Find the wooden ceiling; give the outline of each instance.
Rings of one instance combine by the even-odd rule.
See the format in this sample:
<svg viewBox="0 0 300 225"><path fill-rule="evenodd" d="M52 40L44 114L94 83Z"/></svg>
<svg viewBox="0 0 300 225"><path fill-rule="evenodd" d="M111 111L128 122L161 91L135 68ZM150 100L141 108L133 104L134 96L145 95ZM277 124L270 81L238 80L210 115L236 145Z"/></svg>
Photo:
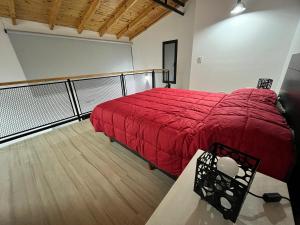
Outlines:
<svg viewBox="0 0 300 225"><path fill-rule="evenodd" d="M55 29L55 25L70 27L77 29L78 33L80 33L84 30L89 30L99 32L100 37L106 34L114 34L119 38L124 36L129 37L130 40L140 34L157 21L169 13L170 11L152 0L0 0L0 16L5 17L10 17L13 24L17 24L17 19L33 21L49 24L49 29ZM175 7L177 6L176 1L170 0L167 3Z"/></svg>

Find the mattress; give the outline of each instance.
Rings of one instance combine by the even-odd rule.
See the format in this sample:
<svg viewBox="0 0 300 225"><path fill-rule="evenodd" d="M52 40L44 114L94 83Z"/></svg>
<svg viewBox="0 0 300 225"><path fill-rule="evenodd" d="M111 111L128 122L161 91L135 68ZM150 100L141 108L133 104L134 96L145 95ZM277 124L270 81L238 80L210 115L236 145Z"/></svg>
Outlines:
<svg viewBox="0 0 300 225"><path fill-rule="evenodd" d="M91 115L90 119L96 131L101 132L125 145L162 170L177 177L183 170L198 149L208 150L213 143L218 142L259 158L261 162L258 170L266 174L281 180L285 179L293 164L294 154L292 139L292 134L286 121L275 107L276 95L273 91L260 89L240 89L229 94L164 88L156 88L151 90L123 97L103 103L95 107Z"/></svg>

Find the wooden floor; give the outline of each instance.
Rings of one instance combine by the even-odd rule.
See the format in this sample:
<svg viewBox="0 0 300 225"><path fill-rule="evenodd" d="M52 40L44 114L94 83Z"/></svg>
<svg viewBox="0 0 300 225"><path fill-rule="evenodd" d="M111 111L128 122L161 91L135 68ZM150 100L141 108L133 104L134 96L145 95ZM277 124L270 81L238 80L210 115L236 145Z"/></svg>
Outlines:
<svg viewBox="0 0 300 225"><path fill-rule="evenodd" d="M95 133L87 119L86 121L66 126L4 148L0 149L0 225L44 225L91 225L102 224L107 225L112 224L129 225L144 224L170 188L174 181L157 170L152 171L148 170L146 162L136 156L116 143L110 143L107 137L99 133Z"/></svg>

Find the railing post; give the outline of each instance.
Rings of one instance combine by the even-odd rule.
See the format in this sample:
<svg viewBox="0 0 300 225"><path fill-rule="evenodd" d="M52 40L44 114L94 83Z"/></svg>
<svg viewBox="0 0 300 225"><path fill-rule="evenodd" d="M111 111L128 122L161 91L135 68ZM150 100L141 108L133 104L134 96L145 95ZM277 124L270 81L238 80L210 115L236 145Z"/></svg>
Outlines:
<svg viewBox="0 0 300 225"><path fill-rule="evenodd" d="M152 70L152 88L155 88L156 86L155 76L155 72L156 71Z"/></svg>
<svg viewBox="0 0 300 225"><path fill-rule="evenodd" d="M121 82L122 94L124 96L126 96L127 92L126 94L126 86L123 72L120 77Z"/></svg>
<svg viewBox="0 0 300 225"><path fill-rule="evenodd" d="M67 82L69 87L70 95L72 99L74 105L75 111L77 115L79 121L81 121L81 116L80 116L78 103L75 96L76 94L74 89L75 87L73 89L72 83L69 78L68 80L67 78Z"/></svg>
<svg viewBox="0 0 300 225"><path fill-rule="evenodd" d="M167 88L170 88L171 87L170 82L169 73L169 69L167 72Z"/></svg>

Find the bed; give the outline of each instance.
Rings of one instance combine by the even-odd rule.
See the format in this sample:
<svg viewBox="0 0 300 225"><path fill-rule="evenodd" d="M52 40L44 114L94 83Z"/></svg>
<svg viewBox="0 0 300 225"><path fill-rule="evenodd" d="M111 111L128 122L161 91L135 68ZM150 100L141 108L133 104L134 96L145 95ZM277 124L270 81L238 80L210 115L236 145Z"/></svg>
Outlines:
<svg viewBox="0 0 300 225"><path fill-rule="evenodd" d="M277 97L274 91L262 89L239 89L229 94L164 88L157 88L109 101L96 106L91 115L90 119L97 132L103 132L109 137L119 142L135 152L155 166L173 176L179 176L198 148L208 150L213 143L218 142L252 155L261 159L259 171L278 179L285 180L293 164L294 154L292 133L286 121L277 109L275 105Z"/></svg>

